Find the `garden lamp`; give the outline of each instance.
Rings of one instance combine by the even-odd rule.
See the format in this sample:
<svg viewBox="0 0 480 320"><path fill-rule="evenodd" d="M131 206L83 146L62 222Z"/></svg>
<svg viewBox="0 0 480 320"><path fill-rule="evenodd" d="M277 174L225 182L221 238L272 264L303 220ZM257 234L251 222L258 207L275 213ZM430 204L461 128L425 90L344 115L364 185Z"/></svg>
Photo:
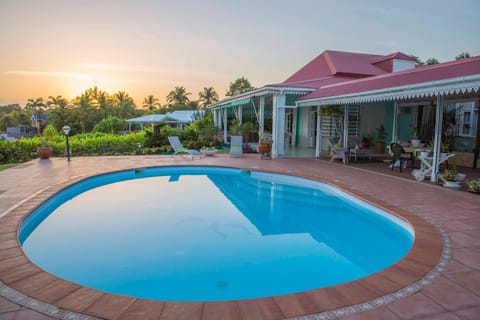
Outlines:
<svg viewBox="0 0 480 320"><path fill-rule="evenodd" d="M69 126L64 126L62 129L64 132L66 136L66 140L67 154L67 160L70 161L70 155L69 138L69 133L71 129Z"/></svg>

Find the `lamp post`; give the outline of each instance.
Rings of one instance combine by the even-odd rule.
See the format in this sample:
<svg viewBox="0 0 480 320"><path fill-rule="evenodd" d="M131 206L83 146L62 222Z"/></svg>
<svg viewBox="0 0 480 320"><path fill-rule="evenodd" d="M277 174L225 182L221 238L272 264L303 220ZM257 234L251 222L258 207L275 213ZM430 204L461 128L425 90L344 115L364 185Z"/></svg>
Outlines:
<svg viewBox="0 0 480 320"><path fill-rule="evenodd" d="M69 133L71 129L69 126L64 126L62 129L64 132L66 136L66 140L67 156L67 160L70 161L70 155L69 138Z"/></svg>

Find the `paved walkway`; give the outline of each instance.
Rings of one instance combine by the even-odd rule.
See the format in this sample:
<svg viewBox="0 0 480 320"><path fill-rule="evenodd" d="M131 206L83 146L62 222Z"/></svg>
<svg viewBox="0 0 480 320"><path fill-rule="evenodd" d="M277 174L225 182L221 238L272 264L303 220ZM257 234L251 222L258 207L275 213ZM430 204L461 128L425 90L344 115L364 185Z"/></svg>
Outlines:
<svg viewBox="0 0 480 320"><path fill-rule="evenodd" d="M480 319L480 196L464 192L453 191L433 185L406 180L398 177L366 172L357 168L335 164L329 165L324 161L309 159L260 161L258 155L248 155L243 158L232 158L221 155L194 161L155 156L82 158L75 158L69 164L63 159L35 160L4 171L0 172L0 217L0 250L0 319L50 319L61 318L81 319L82 313L113 319L280 319L305 315L319 305L325 306L325 310L335 309L339 300L343 301L339 306L368 301L370 296L386 291L381 289L390 286L397 291L400 282L408 283L386 275L381 282L355 282L354 286L333 288L324 296L320 290L313 296L309 293L290 299L280 296L254 304L243 301L220 305L207 304L186 309L183 305L165 304L146 313L141 300L129 299L120 300L109 299L110 295L91 297L99 291L87 292L87 288L63 286L64 293L52 284L60 281L56 278L42 272L42 279L37 279L31 274L20 276L25 257L14 247L19 245L11 240L16 228L11 219L20 217L18 210L29 203L23 201L34 194L38 197L48 195L50 191L68 184L82 177L102 172L139 167L176 164L213 165L222 165L279 172L330 181L354 193L361 193L369 200L395 210L401 209L404 215L415 221L418 241L435 237L434 231L414 216L419 215L435 223L448 234L447 245L443 250L447 257L452 256L448 264L437 266L437 271L441 271L431 283L412 290L413 294L391 302L389 298L375 301L380 307L360 313L347 314L360 309L343 309L347 315L342 316L343 311L335 313L325 313L318 319L335 317L348 320L363 319L434 319L455 320ZM411 260L405 259L397 267L404 277L424 275L425 261L432 257L436 257L437 247L424 247ZM23 292L31 292L33 286L44 286L36 290L37 294L28 294L14 303L5 298L11 291L4 285L14 270L17 277L8 283ZM60 305L60 309L41 309L46 305L31 298L37 296L54 306ZM67 299L72 291L77 295L74 301ZM63 312L70 309L81 313L77 315ZM422 263L416 264L417 259L424 259ZM15 211L8 211L19 204Z"/></svg>

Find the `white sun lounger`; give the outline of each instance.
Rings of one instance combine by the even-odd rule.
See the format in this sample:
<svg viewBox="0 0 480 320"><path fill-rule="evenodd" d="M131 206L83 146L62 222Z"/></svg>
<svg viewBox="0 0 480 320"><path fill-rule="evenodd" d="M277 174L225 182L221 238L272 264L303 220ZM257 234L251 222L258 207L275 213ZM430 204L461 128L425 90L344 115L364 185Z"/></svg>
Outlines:
<svg viewBox="0 0 480 320"><path fill-rule="evenodd" d="M241 136L231 136L230 147L230 152L229 152L232 157L242 157L243 155L243 151L242 147L243 143L243 137Z"/></svg>
<svg viewBox="0 0 480 320"><path fill-rule="evenodd" d="M192 157L192 161L195 157L201 158L202 154L201 152L197 150L184 148L181 143L178 136L170 136L169 135L168 140L170 144L174 150L174 156L177 155L189 155Z"/></svg>

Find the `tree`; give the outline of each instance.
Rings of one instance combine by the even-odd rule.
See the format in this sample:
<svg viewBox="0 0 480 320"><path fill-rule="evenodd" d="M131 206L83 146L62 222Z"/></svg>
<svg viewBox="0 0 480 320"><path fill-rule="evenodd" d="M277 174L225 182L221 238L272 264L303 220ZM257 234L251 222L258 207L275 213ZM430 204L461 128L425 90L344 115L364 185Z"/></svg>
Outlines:
<svg viewBox="0 0 480 320"><path fill-rule="evenodd" d="M68 104L68 100L59 95L58 97L49 96L47 102L47 106L49 107L48 116L48 122L53 125L54 125L57 130L60 130L66 123L66 114L67 110L66 108Z"/></svg>
<svg viewBox="0 0 480 320"><path fill-rule="evenodd" d="M425 61L424 63L419 57L412 54L409 55L409 56L414 59L417 64L420 65L425 65Z"/></svg>
<svg viewBox="0 0 480 320"><path fill-rule="evenodd" d="M228 96L233 96L250 91L256 89L250 84L249 80L244 77L241 77L230 83L230 85L229 89L226 93L225 95Z"/></svg>
<svg viewBox="0 0 480 320"><path fill-rule="evenodd" d="M135 117L137 113L136 111L134 102L132 98L124 91L119 91L113 95L113 106L115 110L116 116L117 116L124 119L129 118Z"/></svg>
<svg viewBox="0 0 480 320"><path fill-rule="evenodd" d="M203 108L205 108L209 105L213 103L218 101L219 97L217 93L213 87L204 87L202 91L199 92L199 106Z"/></svg>
<svg viewBox="0 0 480 320"><path fill-rule="evenodd" d="M466 58L470 58L470 54L467 52L463 52L459 54L454 58L457 60L465 59Z"/></svg>
<svg viewBox="0 0 480 320"><path fill-rule="evenodd" d="M43 98L39 97L41 98L32 99L28 99L26 105L26 109L29 109L41 112L43 111L43 107L47 106L46 105L43 101Z"/></svg>
<svg viewBox="0 0 480 320"><path fill-rule="evenodd" d="M161 106L161 105L158 98L155 98L154 95L149 95L148 97L144 98L143 105L142 103L143 108L144 108L150 111L154 111L157 107L160 108Z"/></svg>
<svg viewBox="0 0 480 320"><path fill-rule="evenodd" d="M166 98L168 103L173 106L180 105L184 105L184 106L190 101L187 95L191 95L191 93L186 91L186 89L182 86L178 87L177 85L174 90L169 93Z"/></svg>
<svg viewBox="0 0 480 320"><path fill-rule="evenodd" d="M440 62L435 58L428 58L426 61L426 65L430 65L437 64Z"/></svg>

